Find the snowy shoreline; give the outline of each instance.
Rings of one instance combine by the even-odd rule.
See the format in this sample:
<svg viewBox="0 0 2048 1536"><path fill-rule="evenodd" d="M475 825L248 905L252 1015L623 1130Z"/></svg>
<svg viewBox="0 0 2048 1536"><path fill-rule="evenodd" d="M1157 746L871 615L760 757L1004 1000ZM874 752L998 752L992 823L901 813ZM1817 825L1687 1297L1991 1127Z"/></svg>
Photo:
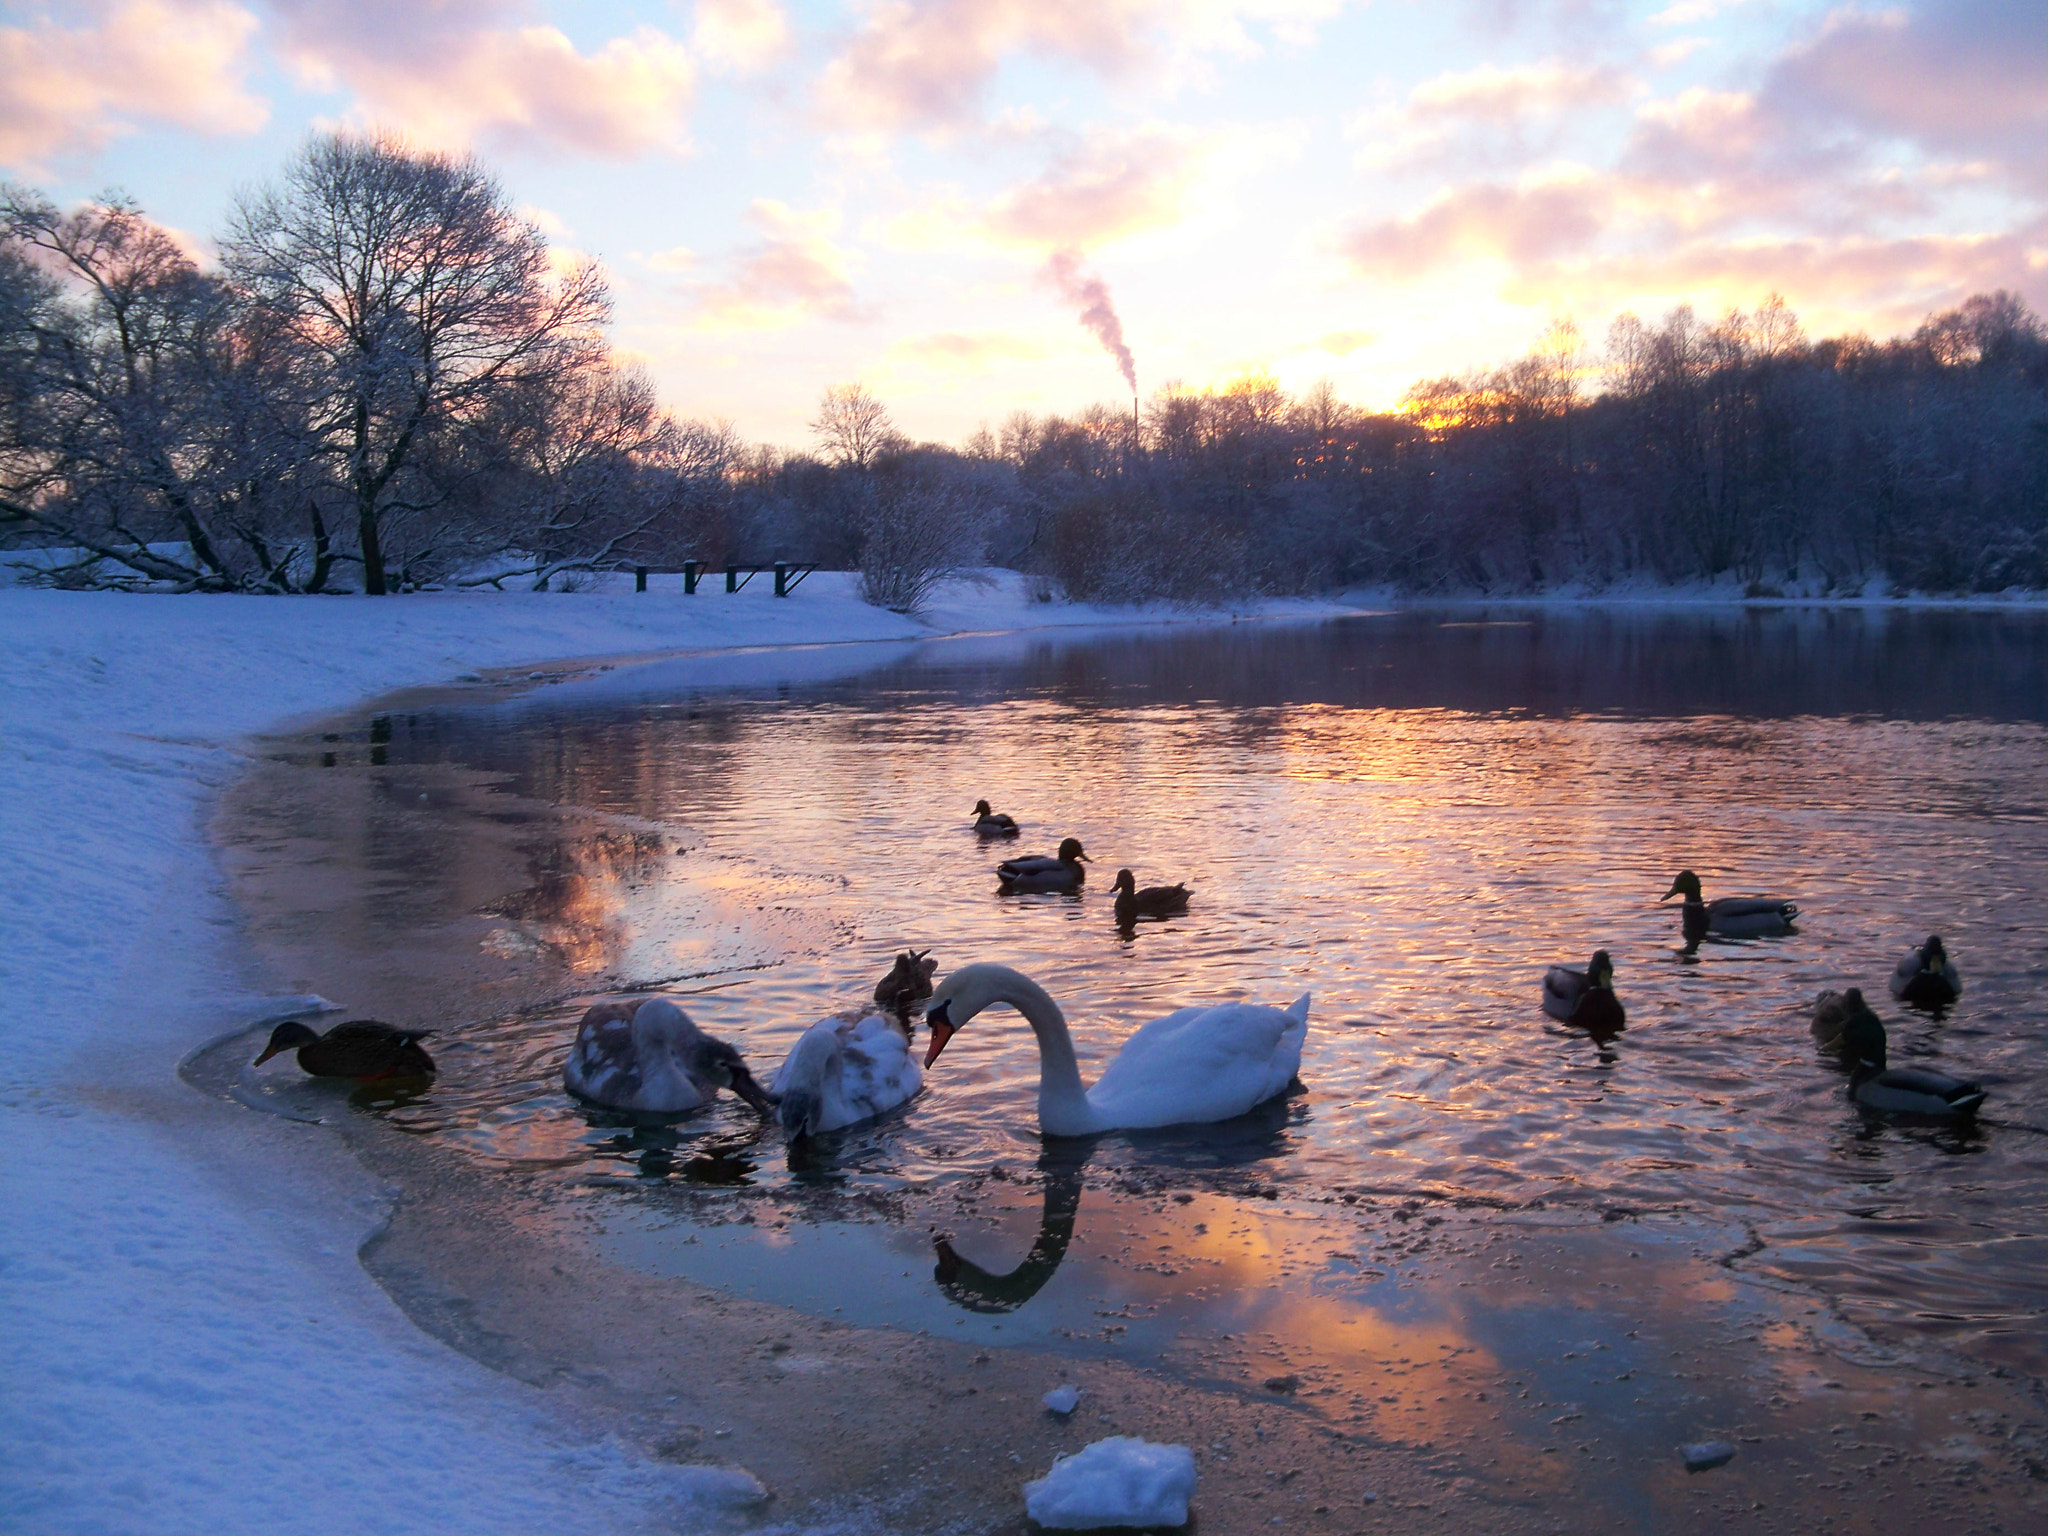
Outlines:
<svg viewBox="0 0 2048 1536"><path fill-rule="evenodd" d="M321 602L0 590L0 629L13 662L0 686L0 862L18 899L12 941L0 955L7 999L0 1067L0 1152L11 1219L0 1232L0 1308L17 1320L0 1383L0 1524L39 1532L271 1530L356 1532L373 1508L379 1530L530 1529L565 1520L592 1530L639 1530L700 1508L701 1482L565 1420L560 1405L423 1336L359 1267L355 1251L381 1224L389 1198L331 1136L204 1099L176 1079L180 1060L219 1034L301 1004L251 973L206 832L213 804L249 761L251 738L394 691L509 669L866 641L899 643L994 630L1223 622L1230 614L1043 606L1014 578L955 585L921 622L861 605L847 575L821 572L785 602L764 591L679 593L473 594ZM1353 611L1340 603L1270 603L1242 616L1323 618Z"/></svg>

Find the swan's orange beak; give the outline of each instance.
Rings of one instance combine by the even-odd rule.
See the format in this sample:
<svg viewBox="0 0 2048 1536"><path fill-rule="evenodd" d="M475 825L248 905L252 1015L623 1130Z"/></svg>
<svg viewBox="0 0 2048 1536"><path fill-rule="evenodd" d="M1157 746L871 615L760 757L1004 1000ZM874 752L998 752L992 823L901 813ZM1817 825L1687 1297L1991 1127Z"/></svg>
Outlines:
<svg viewBox="0 0 2048 1536"><path fill-rule="evenodd" d="M947 1017L947 1004L943 1003L936 1010L928 1011L926 1020L929 1033L928 1046L923 1066L929 1070L957 1030Z"/></svg>

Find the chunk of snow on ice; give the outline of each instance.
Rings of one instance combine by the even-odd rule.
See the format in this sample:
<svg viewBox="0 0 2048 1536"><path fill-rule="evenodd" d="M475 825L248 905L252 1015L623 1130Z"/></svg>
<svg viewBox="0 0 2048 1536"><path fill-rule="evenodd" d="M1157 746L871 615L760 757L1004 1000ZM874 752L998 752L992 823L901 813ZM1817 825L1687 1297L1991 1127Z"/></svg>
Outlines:
<svg viewBox="0 0 2048 1536"><path fill-rule="evenodd" d="M1045 1407L1052 1412L1063 1416L1071 1414L1077 1406L1081 1395L1080 1391L1072 1385L1063 1385L1044 1394L1042 1401Z"/></svg>
<svg viewBox="0 0 2048 1536"><path fill-rule="evenodd" d="M765 1503L771 1496L767 1488L755 1477L741 1468L702 1464L688 1464L674 1468L669 1477L679 1493L702 1505L724 1508L743 1508Z"/></svg>
<svg viewBox="0 0 2048 1536"><path fill-rule="evenodd" d="M1736 1447L1728 1442L1709 1441L1685 1445L1681 1450L1686 1468L1690 1472L1700 1472L1718 1467L1733 1459L1736 1454Z"/></svg>
<svg viewBox="0 0 2048 1536"><path fill-rule="evenodd" d="M1023 1485L1028 1516L1045 1528L1082 1530L1121 1526L1182 1526L1188 1521L1188 1505L1196 1486L1194 1455L1187 1446L1150 1443L1135 1437L1116 1436L1094 1442L1076 1454L1058 1459L1045 1477Z"/></svg>

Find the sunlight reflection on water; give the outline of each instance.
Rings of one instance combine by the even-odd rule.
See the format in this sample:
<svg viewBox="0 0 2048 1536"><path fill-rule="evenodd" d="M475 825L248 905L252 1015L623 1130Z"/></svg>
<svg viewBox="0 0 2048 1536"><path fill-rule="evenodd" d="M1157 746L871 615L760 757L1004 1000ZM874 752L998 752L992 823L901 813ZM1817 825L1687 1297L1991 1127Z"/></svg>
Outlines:
<svg viewBox="0 0 2048 1536"><path fill-rule="evenodd" d="M1300 1096L1229 1132L1103 1139L1099 1166L1149 1169L1195 1189L1405 1193L1595 1210L1672 1208L1759 1226L1773 1272L1856 1296L1897 1324L1962 1335L2038 1333L2048 1148L2040 1049L2048 924L2048 625L2035 616L1725 613L1392 617L1100 638L940 644L849 680L747 693L606 699L604 685L411 715L389 731L389 768L457 763L530 800L580 806L615 819L604 837L536 848L532 884L492 905L506 946L543 945L599 988L664 981L700 1023L768 1070L812 1019L863 998L898 947L933 948L943 968L994 958L1033 974L1063 1003L1090 1077L1136 1024L1190 1002L1316 995ZM1020 1019L992 1011L956 1039L916 1104L795 1164L737 1103L670 1127L581 1113L558 1089L574 1009L482 1022L443 1042L443 1076L427 1099L388 1111L394 1122L513 1167L701 1182L895 1189L1035 1163L1035 1046ZM1820 988L1860 983L1878 999L1897 954L1939 930L1967 978L1963 1001L1940 1020L1885 1006L1895 1058L1969 1073L1992 1089L1983 1128L1887 1125L1859 1115L1809 1041L1803 1010ZM1675 909L1655 901L1681 866L1699 870L1709 895L1771 892L1801 903L1796 935L1682 951ZM1609 949L1629 1028L1605 1043L1552 1023L1538 1009L1542 968ZM1085 841L1095 870L1082 896L997 896L992 865L1011 852L1048 852L1067 834ZM1118 866L1195 890L1187 916L1117 932L1107 888ZM1025 823L1017 844L982 844L966 828L982 797Z"/></svg>

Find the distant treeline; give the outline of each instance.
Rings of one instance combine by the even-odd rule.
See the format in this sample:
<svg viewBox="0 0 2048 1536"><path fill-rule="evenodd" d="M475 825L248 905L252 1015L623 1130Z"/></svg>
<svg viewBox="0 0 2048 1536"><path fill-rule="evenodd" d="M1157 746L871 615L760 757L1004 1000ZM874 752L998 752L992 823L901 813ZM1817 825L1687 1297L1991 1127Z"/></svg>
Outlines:
<svg viewBox="0 0 2048 1536"><path fill-rule="evenodd" d="M1762 592L1788 580L1952 592L2048 587L2048 333L2018 297L2000 291L1931 317L1908 338L1808 340L1779 300L1708 323L1681 307L1655 325L1624 315L1597 356L1562 322L1531 355L1493 372L1418 382L1391 413L1351 408L1326 384L1293 396L1264 376L1201 392L1168 386L1138 414L1097 406L1072 417L1017 415L959 448L907 442L860 384L827 391L807 453L741 445L727 426L676 421L605 346L609 297L596 267L563 267L480 167L377 140L321 139L236 211L217 270L204 270L134 207L118 200L65 213L16 188L0 196L0 543L74 549L44 580L225 590L382 590L517 578L539 586L617 564L793 558L860 570L872 601L912 608L939 575L985 562L1016 568L1078 599L1212 599L1371 584L1417 591L1512 591L1733 577Z"/></svg>

